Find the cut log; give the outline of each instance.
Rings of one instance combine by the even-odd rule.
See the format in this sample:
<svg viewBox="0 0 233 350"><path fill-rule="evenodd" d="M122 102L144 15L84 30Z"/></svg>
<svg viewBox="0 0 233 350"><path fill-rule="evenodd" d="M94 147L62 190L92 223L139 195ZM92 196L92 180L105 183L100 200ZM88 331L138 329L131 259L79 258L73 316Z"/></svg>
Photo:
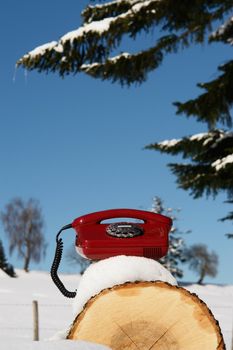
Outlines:
<svg viewBox="0 0 233 350"><path fill-rule="evenodd" d="M83 310L75 319L67 337L69 339L85 340L105 345L114 350L158 350L220 350L225 349L224 343L220 328L213 315L205 303L194 294L181 287L173 286L164 282L157 281L155 282L143 282L127 283L104 290L96 296L90 299Z"/></svg>

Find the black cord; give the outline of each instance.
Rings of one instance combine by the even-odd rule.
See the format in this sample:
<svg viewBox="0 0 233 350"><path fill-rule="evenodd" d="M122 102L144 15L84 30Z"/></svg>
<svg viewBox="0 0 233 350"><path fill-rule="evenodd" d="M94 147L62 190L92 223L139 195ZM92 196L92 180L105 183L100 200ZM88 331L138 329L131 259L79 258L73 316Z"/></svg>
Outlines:
<svg viewBox="0 0 233 350"><path fill-rule="evenodd" d="M67 290L62 282L58 276L57 272L61 261L63 249L63 242L61 238L59 238L59 234L60 235L62 231L73 227L71 226L73 225L69 224L65 226L64 226L58 233L56 237L56 245L57 243L54 259L51 268L50 274L53 281L62 294L66 297L70 298L74 298L76 295L77 294L76 291L72 292Z"/></svg>

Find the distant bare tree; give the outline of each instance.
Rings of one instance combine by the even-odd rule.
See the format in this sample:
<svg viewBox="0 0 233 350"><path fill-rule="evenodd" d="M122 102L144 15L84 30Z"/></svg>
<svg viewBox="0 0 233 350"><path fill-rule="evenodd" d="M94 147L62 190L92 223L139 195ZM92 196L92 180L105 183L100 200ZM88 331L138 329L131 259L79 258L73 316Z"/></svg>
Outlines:
<svg viewBox="0 0 233 350"><path fill-rule="evenodd" d="M218 255L214 252L208 252L206 245L202 244L197 244L192 246L186 250L186 261L188 264L190 269L194 271L199 275L199 279L197 282L198 284L202 284L204 277L207 276L215 277L217 274L218 259Z"/></svg>
<svg viewBox="0 0 233 350"><path fill-rule="evenodd" d="M91 263L91 261L87 259L84 258L77 253L74 246L71 246L68 250L66 254L66 258L68 262L72 265L78 265L79 267L80 274L83 274L86 269Z"/></svg>
<svg viewBox="0 0 233 350"><path fill-rule="evenodd" d="M15 198L7 204L4 211L1 214L1 218L7 235L9 240L9 251L11 255L15 249L18 253L18 257L24 259L24 269L27 273L29 270L29 265L30 261L39 262L44 255L45 257L46 247L45 239L42 231L44 224L38 200L30 199L24 202L21 198Z"/></svg>

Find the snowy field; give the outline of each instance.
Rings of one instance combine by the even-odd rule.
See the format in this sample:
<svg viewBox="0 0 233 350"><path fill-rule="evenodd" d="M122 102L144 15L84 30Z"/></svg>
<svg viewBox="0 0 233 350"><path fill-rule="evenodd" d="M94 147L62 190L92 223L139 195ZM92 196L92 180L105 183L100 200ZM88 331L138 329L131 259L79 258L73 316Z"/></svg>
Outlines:
<svg viewBox="0 0 233 350"><path fill-rule="evenodd" d="M51 280L49 273L33 271L26 273L17 269L18 278L10 278L4 272L0 271L0 349L9 350L27 350L31 349L39 350L43 349L50 350L61 350L65 349L70 350L95 350L108 349L105 347L83 342L79 342L62 340L58 340L57 333L66 331L74 318L72 306L73 301L62 296ZM228 285L224 286L210 285L201 286L195 285L187 285L186 288L192 292L195 292L209 307L220 324L228 350L231 350L231 344L233 324L233 286ZM37 299L39 306L39 342L33 342L32 301ZM62 275L61 277L66 287L70 290L76 289L79 283L80 275Z"/></svg>

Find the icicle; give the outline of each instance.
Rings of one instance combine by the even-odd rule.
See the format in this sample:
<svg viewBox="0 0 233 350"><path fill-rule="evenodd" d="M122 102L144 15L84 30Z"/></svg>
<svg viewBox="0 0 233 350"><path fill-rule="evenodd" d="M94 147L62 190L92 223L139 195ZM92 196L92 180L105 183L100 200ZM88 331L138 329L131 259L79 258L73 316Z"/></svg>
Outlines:
<svg viewBox="0 0 233 350"><path fill-rule="evenodd" d="M24 76L25 82L27 85L28 81L28 71L25 67L24 72Z"/></svg>
<svg viewBox="0 0 233 350"><path fill-rule="evenodd" d="M12 80L13 82L14 84L16 80L17 64L16 63L15 67Z"/></svg>

